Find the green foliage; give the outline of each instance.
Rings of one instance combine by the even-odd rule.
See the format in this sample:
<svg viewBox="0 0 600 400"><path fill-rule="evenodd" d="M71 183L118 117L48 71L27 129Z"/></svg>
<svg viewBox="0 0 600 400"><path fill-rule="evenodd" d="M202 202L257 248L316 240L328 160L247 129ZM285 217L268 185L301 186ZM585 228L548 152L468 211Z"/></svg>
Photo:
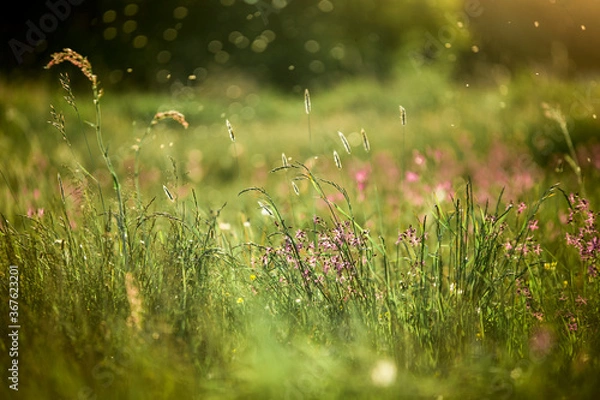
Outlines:
<svg viewBox="0 0 600 400"><path fill-rule="evenodd" d="M449 138L446 133L456 116L414 111L421 107L445 109L459 98L472 119L460 126L467 131L493 127L486 119L506 114L480 100L500 96L483 88L473 98L444 82L439 71L429 70L423 82L407 84L407 124L402 126L399 116L377 120L396 96L364 81L312 97L309 143L302 99L292 103L265 92L262 105L273 112L262 126L259 118L247 121L239 114L219 115L220 98L201 116L187 113L191 127L202 123L204 154L179 135L189 121L176 111L153 112L149 97L140 100L139 127L116 123L123 103L108 101L100 120L100 91L94 86L91 108L67 100L74 114L53 109L51 117L62 144L44 147L48 156L59 155L61 161L49 167L51 183L32 178L44 158L12 159L20 168L1 168L8 190L0 228L0 260L19 266L23 362L28 370L21 389L24 397L89 398L313 398L516 397L589 397L598 390L595 378L600 367L598 260L597 193L576 196L599 177L590 165L558 174L514 159L525 138L510 145L493 138ZM97 146L86 146L86 119L93 115ZM371 146L363 149L357 126L367 121ZM236 148L229 147L226 122L230 120L236 132ZM171 140L185 143L167 154L156 149ZM351 155L346 153L336 132L345 129ZM207 167L214 176L193 177L193 167ZM576 140L562 153L577 159ZM341 155L341 170L330 156L336 148ZM277 141L265 133L292 131ZM475 106L491 111L483 118L476 118ZM514 111L523 122L536 113ZM407 137L407 150L397 150L402 135ZM70 100L74 97L63 76L62 85ZM132 130L140 140L117 135ZM197 100L181 103L192 110ZM375 100L369 109L364 97Z"/></svg>

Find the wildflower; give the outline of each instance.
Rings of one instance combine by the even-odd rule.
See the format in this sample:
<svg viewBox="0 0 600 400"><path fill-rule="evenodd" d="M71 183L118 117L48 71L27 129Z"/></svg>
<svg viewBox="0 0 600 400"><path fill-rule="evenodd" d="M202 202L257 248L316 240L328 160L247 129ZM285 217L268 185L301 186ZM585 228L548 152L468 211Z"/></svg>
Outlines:
<svg viewBox="0 0 600 400"><path fill-rule="evenodd" d="M408 229L405 231L400 233L397 240L395 244L397 245L401 243L406 241L409 245L414 246L418 246L421 242L421 237L419 237L416 233L416 229L410 225Z"/></svg>
<svg viewBox="0 0 600 400"><path fill-rule="evenodd" d="M529 288L525 285L523 283L521 279L517 279L515 283L516 285L516 294L524 297L527 299L531 299L532 295Z"/></svg>
<svg viewBox="0 0 600 400"><path fill-rule="evenodd" d="M359 194L362 200L363 198L364 200L364 191L365 191L369 176L369 172L371 172L367 169L362 169L360 170L359 170L355 173L354 178L356 182Z"/></svg>
<svg viewBox="0 0 600 400"><path fill-rule="evenodd" d="M313 268L315 268L318 262L318 258L314 255L310 255L312 256L307 257L306 261L308 265L312 267Z"/></svg>
<svg viewBox="0 0 600 400"><path fill-rule="evenodd" d="M596 236L592 238L586 243L586 253L591 256L595 255L595 253L600 252L600 237Z"/></svg>
<svg viewBox="0 0 600 400"><path fill-rule="evenodd" d="M572 205L567 222L570 225L576 221L582 224L577 234L566 233L566 241L567 245L574 247L579 253L581 260L588 261L592 261L588 269L589 276L595 277L597 273L596 269L593 265L593 261L597 259L600 254L600 236L595 225L595 221L596 217L595 213L590 210L588 201L571 194L568 198Z"/></svg>
<svg viewBox="0 0 600 400"><path fill-rule="evenodd" d="M407 171L406 174L406 181L409 182L415 182L419 180L419 175L416 173L411 171Z"/></svg>
<svg viewBox="0 0 600 400"><path fill-rule="evenodd" d="M239 297L236 301L237 304L242 304L244 303L244 299L241 297Z"/></svg>
<svg viewBox="0 0 600 400"><path fill-rule="evenodd" d="M556 269L557 264L556 260L555 262L547 263L549 262L544 263L544 265L543 266L545 270L548 270L552 271Z"/></svg>
<svg viewBox="0 0 600 400"><path fill-rule="evenodd" d="M306 232L300 229L296 231L295 238L298 240L305 240L306 238Z"/></svg>
<svg viewBox="0 0 600 400"><path fill-rule="evenodd" d="M534 231L538 229L539 229L538 224L538 220L531 220L528 227L529 230Z"/></svg>
<svg viewBox="0 0 600 400"><path fill-rule="evenodd" d="M425 164L426 160L424 156L419 152L418 151L414 151L414 163L419 166L423 166Z"/></svg>
<svg viewBox="0 0 600 400"><path fill-rule="evenodd" d="M533 315L538 321L542 322L543 320L544 314L541 312L534 312Z"/></svg>
<svg viewBox="0 0 600 400"><path fill-rule="evenodd" d="M28 207L27 216L30 218L32 218L37 216L38 218L42 218L44 214L44 209L42 208L38 208L30 207L29 209Z"/></svg>
<svg viewBox="0 0 600 400"><path fill-rule="evenodd" d="M560 297L557 299L560 301L566 301L568 299L565 293L563 292L562 292Z"/></svg>
<svg viewBox="0 0 600 400"><path fill-rule="evenodd" d="M327 275L330 270L332 266L331 265L331 259L329 258L325 258L323 264L323 274L326 275Z"/></svg>
<svg viewBox="0 0 600 400"><path fill-rule="evenodd" d="M521 202L518 206L517 210L517 214L522 214L527 207L527 205L523 202Z"/></svg>
<svg viewBox="0 0 600 400"><path fill-rule="evenodd" d="M575 301L578 305L587 305L587 299L581 297L581 295L578 295Z"/></svg>
<svg viewBox="0 0 600 400"><path fill-rule="evenodd" d="M250 276L250 280L253 281L257 279L257 276L255 274L251 274Z"/></svg>

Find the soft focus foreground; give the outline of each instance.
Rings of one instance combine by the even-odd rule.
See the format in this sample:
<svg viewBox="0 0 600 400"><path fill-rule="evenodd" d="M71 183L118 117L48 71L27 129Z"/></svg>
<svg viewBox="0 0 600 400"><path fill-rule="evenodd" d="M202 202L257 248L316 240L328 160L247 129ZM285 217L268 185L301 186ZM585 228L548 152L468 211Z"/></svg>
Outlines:
<svg viewBox="0 0 600 400"><path fill-rule="evenodd" d="M133 91L117 94L102 91L102 80L79 54L65 50L48 66L56 80L48 86L2 84L2 134L1 252L3 265L20 265L21 393L28 398L467 398L591 397L597 391L600 356L598 265L600 244L596 218L600 197L596 189L600 171L600 146L594 136L598 129L594 81L565 82L546 74L524 73L510 79L493 70L489 82L450 80L444 68L402 66L384 85L367 79L287 97L244 80L226 81L196 91L183 88L168 98Z"/></svg>

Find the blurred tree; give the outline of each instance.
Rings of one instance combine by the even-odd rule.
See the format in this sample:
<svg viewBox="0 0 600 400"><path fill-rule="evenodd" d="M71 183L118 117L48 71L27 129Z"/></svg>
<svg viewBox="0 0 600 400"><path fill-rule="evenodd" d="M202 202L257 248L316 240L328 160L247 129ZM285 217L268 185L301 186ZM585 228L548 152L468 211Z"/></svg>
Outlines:
<svg viewBox="0 0 600 400"><path fill-rule="evenodd" d="M91 58L97 71L108 78L103 78L105 84L133 84L143 87L156 87L175 79L186 79L189 75L201 82L210 73L226 71L236 73L241 72L263 82L268 82L284 88L331 83L347 76L362 74L383 77L390 71L399 50L418 31L434 29L443 15L443 10L456 5L457 1L389 0L360 1L353 0L181 0L176 2L148 0L49 0L46 4L19 14L6 33L37 50L23 53L23 62L15 63L14 48L9 48L13 61L1 64L4 71L25 71L29 68L40 68L52 52L69 46ZM69 7L69 13L35 46L27 42L28 21L38 23L57 6Z"/></svg>

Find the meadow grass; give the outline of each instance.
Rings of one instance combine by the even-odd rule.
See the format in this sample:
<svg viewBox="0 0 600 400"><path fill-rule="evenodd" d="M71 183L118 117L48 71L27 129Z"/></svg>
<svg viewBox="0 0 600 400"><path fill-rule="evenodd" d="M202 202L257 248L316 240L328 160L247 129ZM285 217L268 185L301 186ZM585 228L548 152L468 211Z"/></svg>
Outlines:
<svg viewBox="0 0 600 400"><path fill-rule="evenodd" d="M1 163L4 191L0 236L3 279L9 265L20 265L22 395L27 398L378 398L589 398L598 392L600 354L598 265L600 246L595 212L600 200L593 186L598 179L597 152L586 157L577 143L593 148L579 136L578 126L559 113L545 119L542 104L526 103L522 96L534 82L523 80L499 91L484 85L470 92L447 81L439 71L424 71L411 82L394 83L402 97L373 83L355 81L328 92L303 91L292 101L268 92L248 93L244 99L165 98L124 94L125 100L111 102L101 91L84 60L69 54L92 84L92 94L72 91L63 75L60 92L33 91L43 101L54 104L51 124L41 125L34 118L48 119L46 111L22 109L26 95L11 87L14 98L3 99L6 148L13 153ZM563 83L549 84L546 102L554 103ZM536 128L549 133L544 145ZM559 167L565 158L572 169ZM7 284L0 291L7 299Z"/></svg>

